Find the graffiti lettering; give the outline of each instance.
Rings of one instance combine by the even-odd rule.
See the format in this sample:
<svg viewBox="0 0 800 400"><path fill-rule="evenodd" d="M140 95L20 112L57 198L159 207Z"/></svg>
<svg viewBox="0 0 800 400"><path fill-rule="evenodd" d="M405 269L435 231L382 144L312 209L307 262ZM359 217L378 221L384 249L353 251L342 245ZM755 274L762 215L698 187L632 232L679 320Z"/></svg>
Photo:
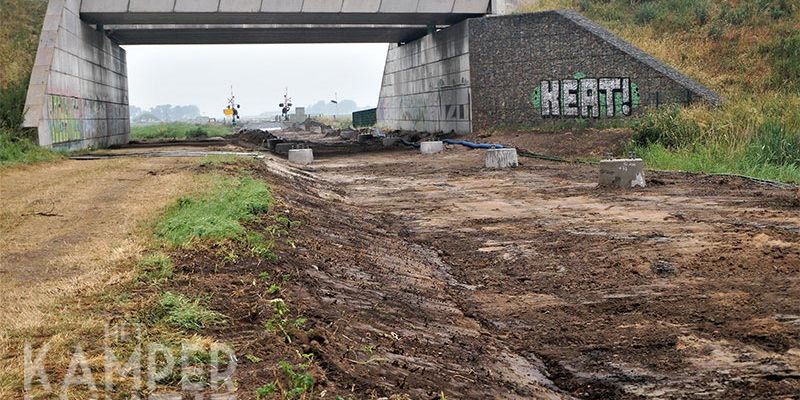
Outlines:
<svg viewBox="0 0 800 400"><path fill-rule="evenodd" d="M81 132L80 119L82 115L82 104L80 99L50 95L47 103L48 109L47 111L50 119L49 126L51 132L53 143L61 143L78 140L82 137Z"/></svg>
<svg viewBox="0 0 800 400"><path fill-rule="evenodd" d="M560 116L560 85L554 84L550 81L543 81L541 87L540 105L543 115Z"/></svg>
<svg viewBox="0 0 800 400"><path fill-rule="evenodd" d="M576 73L575 79L559 80L542 80L539 87L535 88L531 96L531 101L534 107L540 111L542 117L597 118L604 117L611 118L617 116L630 116L639 104L639 93L637 85L631 82L630 78L587 78L583 73Z"/></svg>

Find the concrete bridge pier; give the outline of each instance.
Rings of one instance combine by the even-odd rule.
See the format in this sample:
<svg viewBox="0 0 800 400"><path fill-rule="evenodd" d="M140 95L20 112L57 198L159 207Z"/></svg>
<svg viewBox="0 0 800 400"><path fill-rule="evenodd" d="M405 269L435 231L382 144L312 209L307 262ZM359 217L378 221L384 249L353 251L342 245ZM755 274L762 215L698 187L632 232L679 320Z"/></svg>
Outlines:
<svg viewBox="0 0 800 400"><path fill-rule="evenodd" d="M125 50L98 31L80 19L81 0L50 0L46 14L27 96L24 127L38 128L38 141L41 146L57 149L99 148L128 142L130 129L126 57Z"/></svg>

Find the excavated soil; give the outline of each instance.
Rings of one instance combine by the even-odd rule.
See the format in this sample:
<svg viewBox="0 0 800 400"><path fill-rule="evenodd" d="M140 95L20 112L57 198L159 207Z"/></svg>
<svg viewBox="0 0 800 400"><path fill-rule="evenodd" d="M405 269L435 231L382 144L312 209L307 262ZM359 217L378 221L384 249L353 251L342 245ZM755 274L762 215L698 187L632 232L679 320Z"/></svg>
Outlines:
<svg viewBox="0 0 800 400"><path fill-rule="evenodd" d="M500 172L483 169L481 152L455 148L431 157L404 150L324 159L301 171L273 158L252 172L272 185L278 203L275 211L292 219L288 240L278 240L279 261L272 263L245 257L234 260L209 251L178 254L176 264L183 277L173 287L213 299L209 306L228 315L229 324L205 332L232 344L239 355L257 356L239 366L240 399L253 397L254 390L279 375L274 363L300 352L314 354L317 389L328 397L353 395L359 398L404 394L412 398L502 398L669 399L800 398L800 203L792 191L737 178L651 172L648 188L630 191L597 189L595 168L523 159L521 167ZM262 327L271 314L270 299L284 297L293 315L308 318L304 328L291 332L291 343ZM259 276L264 271L272 278L287 275L280 294L266 295ZM268 229L266 220L252 229Z"/></svg>

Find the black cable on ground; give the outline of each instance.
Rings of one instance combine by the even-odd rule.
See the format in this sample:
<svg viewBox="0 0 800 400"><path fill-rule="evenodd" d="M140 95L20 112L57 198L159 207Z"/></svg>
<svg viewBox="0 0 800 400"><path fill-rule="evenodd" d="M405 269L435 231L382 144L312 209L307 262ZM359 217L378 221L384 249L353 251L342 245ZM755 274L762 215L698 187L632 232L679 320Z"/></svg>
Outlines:
<svg viewBox="0 0 800 400"><path fill-rule="evenodd" d="M770 186L782 189L795 190L800 188L800 186L788 183L752 177L744 175L729 173L712 173L696 172L677 170L663 170L649 169L650 171L672 173L681 173L689 175L703 175L727 177L735 177ZM558 157L535 153L524 150L518 150L518 155L524 157L557 162L577 164L597 165L600 162L580 160L570 160Z"/></svg>
<svg viewBox="0 0 800 400"><path fill-rule="evenodd" d="M560 162L565 163L580 164L595 165L599 163L594 161L580 160L570 160L554 156L550 156L542 154L530 152L526 150L517 149L518 155L528 158L531 158L549 161Z"/></svg>

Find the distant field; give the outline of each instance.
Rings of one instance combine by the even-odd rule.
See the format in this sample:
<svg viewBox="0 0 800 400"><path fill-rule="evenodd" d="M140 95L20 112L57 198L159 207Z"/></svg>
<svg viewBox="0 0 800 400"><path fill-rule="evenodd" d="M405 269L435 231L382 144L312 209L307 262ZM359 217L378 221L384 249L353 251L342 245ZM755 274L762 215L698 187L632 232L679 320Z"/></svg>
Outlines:
<svg viewBox="0 0 800 400"><path fill-rule="evenodd" d="M180 139L210 137L225 136L234 133L230 126L218 125L205 125L175 122L176 123L166 123L153 125L139 126L133 126L131 130L131 140L164 139Z"/></svg>

